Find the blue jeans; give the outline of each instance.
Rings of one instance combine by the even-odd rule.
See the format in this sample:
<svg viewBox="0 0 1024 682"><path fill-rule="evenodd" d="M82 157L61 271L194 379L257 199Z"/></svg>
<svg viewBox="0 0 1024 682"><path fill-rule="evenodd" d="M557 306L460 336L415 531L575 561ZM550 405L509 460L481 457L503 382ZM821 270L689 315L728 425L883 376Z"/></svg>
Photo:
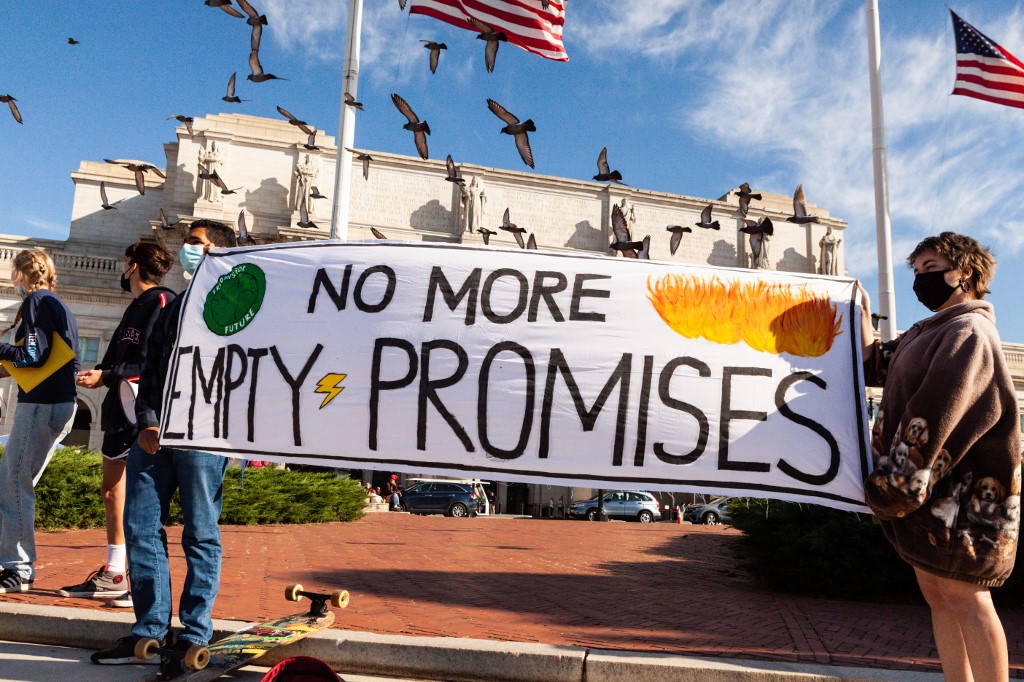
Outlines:
<svg viewBox="0 0 1024 682"><path fill-rule="evenodd" d="M137 638L163 639L169 634L172 612L172 598L165 526L173 493L179 491L184 521L181 542L188 566L180 600L178 614L183 627L177 639L200 645L207 644L212 636L212 610L219 586L222 552L218 522L222 505L223 481L229 459L206 452L165 448L153 455L146 454L136 443L130 448L126 470L126 498L124 522L133 603L136 620L131 633Z"/></svg>
<svg viewBox="0 0 1024 682"><path fill-rule="evenodd" d="M19 403L16 408L11 434L0 462L0 567L16 571L23 579L34 580L36 553L34 533L35 509L35 497L34 488L53 455L58 442L70 432L77 405L73 402L55 404Z"/></svg>

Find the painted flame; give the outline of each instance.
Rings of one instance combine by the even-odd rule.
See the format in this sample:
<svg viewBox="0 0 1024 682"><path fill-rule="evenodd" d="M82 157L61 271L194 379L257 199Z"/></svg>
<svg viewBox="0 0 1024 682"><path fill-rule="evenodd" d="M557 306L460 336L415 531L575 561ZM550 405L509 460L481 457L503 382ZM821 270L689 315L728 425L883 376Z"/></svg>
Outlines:
<svg viewBox="0 0 1024 682"><path fill-rule="evenodd" d="M669 327L685 338L703 338L718 344L734 344L741 341L756 350L774 354L786 353L804 357L820 357L829 351L840 332L842 317L826 295L815 294L808 287L759 281L724 283L716 277L707 279L671 273L660 278L648 277L648 297L656 311Z"/></svg>

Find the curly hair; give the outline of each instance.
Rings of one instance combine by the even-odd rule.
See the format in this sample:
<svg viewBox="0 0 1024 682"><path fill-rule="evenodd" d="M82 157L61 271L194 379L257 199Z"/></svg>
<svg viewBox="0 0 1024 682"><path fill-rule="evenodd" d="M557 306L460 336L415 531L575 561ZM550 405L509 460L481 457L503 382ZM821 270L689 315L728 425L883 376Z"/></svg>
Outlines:
<svg viewBox="0 0 1024 682"><path fill-rule="evenodd" d="M18 275L27 293L44 288L54 290L57 282L56 270L52 259L42 248L21 250L13 259L12 270L12 279Z"/></svg>
<svg viewBox="0 0 1024 682"><path fill-rule="evenodd" d="M989 247L985 247L971 237L947 231L935 236L930 236L921 241L907 258L906 263L912 268L916 259L924 252L931 251L949 260L955 268L962 271L969 267L973 271L966 284L965 290L972 290L977 298L981 299L991 291L989 287L996 268L996 261Z"/></svg>

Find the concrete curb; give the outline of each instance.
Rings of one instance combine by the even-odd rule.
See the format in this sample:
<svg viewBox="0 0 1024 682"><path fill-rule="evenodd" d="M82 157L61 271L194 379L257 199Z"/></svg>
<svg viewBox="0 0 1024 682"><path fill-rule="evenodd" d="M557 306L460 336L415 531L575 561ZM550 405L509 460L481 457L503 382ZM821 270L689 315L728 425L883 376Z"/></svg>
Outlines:
<svg viewBox="0 0 1024 682"><path fill-rule="evenodd" d="M322 659L343 672L464 682L504 681L513 682L611 682L628 678L655 682L942 682L942 674L775 662L698 658L637 652L588 649L580 647L458 638L410 637L338 630L324 630L284 649L275 650L260 659L260 665L271 666L286 656L307 655ZM135 617L130 613L0 602L0 640L101 649L128 633ZM215 639L248 625L241 621L214 620Z"/></svg>

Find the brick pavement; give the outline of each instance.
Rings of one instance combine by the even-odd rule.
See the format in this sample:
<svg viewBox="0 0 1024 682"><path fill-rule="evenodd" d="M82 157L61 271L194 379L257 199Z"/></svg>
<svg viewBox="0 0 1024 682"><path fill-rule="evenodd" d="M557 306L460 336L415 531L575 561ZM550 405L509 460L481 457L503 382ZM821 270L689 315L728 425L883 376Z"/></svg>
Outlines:
<svg viewBox="0 0 1024 682"><path fill-rule="evenodd" d="M368 515L355 523L223 528L225 563L214 617L254 621L288 612L290 606L282 597L285 584L298 581L313 589L347 588L352 594L351 605L339 615L336 627L381 634L464 637L705 656L938 671L926 607L833 601L771 593L758 588L738 565L738 530L674 524L599 523L503 518L458 519L383 513ZM103 530L38 533L39 573L36 592L1 596L7 600L44 605L109 608L95 601L60 598L56 589L79 581L103 560ZM1014 676L1024 678L1024 609L1003 609L1000 614L1007 632ZM172 570L177 587L185 574L179 528L171 528Z"/></svg>

